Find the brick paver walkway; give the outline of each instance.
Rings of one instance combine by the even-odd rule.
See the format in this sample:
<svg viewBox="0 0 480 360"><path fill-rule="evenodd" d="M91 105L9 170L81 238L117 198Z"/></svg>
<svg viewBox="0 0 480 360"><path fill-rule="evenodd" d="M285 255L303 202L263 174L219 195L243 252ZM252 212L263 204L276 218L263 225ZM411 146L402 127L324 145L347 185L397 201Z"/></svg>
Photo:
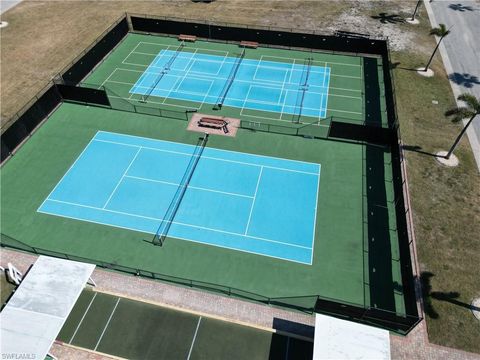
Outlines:
<svg viewBox="0 0 480 360"><path fill-rule="evenodd" d="M272 328L277 319L286 320L293 323L290 327L281 329L306 336L313 336L312 328L314 324L314 317L309 315L284 310L195 290L171 285L160 282L103 270L95 269L93 278L97 285L96 289L120 295L200 313L210 316L219 317L231 321L245 323L255 326ZM424 360L451 359L480 360L480 355L466 352L429 343L424 320L407 336L391 335L391 359L407 359ZM0 250L0 264L5 268L10 261L21 271L26 271L35 260L37 256L5 249ZM109 359L108 357L94 354L57 343L52 347L52 353L60 359L65 358L88 359Z"/></svg>

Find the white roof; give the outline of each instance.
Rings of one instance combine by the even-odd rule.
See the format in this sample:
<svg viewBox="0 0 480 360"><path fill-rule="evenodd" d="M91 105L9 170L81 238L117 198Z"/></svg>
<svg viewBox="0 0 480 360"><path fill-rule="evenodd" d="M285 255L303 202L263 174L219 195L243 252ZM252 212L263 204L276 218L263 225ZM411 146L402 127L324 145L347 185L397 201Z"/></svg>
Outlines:
<svg viewBox="0 0 480 360"><path fill-rule="evenodd" d="M367 359L371 360L382 359L390 359L390 345L389 332L385 330L349 321L343 320L323 315L317 314L316 317L314 347L314 360L327 359L340 359L344 360L351 359Z"/></svg>
<svg viewBox="0 0 480 360"><path fill-rule="evenodd" d="M62 327L94 269L95 265L53 258L44 256L40 256L23 280L5 307L0 314L0 325L1 329L0 348L3 358L7 358L9 354L28 354L29 358L44 359Z"/></svg>

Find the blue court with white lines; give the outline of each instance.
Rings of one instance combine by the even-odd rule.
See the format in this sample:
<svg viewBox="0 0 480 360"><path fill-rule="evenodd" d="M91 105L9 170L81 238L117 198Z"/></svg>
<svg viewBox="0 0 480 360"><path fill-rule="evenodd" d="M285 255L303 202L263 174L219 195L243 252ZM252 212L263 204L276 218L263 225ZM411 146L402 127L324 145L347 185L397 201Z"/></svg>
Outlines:
<svg viewBox="0 0 480 360"><path fill-rule="evenodd" d="M320 172L320 164L229 151L206 147L201 156L168 233L169 237L312 265ZM196 146L107 132L98 131L39 208L38 212L143 232L155 234L178 188ZM165 246L172 240L167 238Z"/></svg>
<svg viewBox="0 0 480 360"><path fill-rule="evenodd" d="M290 63L266 60L268 56L259 60L255 60L231 56L208 55L195 52L165 50L161 50L130 90L130 94L135 94L191 101L201 103L216 104L222 96L226 86L231 82L222 105L246 109L257 110L302 116L307 116L321 119L326 117L328 98L328 91L330 80L330 66L316 66L304 59L303 63L295 59ZM235 76L230 75L235 70Z"/></svg>

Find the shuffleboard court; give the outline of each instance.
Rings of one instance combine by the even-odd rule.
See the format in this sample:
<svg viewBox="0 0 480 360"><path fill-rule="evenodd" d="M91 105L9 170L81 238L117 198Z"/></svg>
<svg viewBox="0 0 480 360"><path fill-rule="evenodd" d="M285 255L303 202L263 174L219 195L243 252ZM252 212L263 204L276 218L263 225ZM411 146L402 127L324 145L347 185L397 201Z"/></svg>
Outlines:
<svg viewBox="0 0 480 360"><path fill-rule="evenodd" d="M299 116L303 115L321 119L326 117L329 85L330 81L330 67L315 65L313 59L308 58L288 63L264 59L259 60L243 59L241 53L238 57L213 55L184 51L161 50L130 90L131 94L147 95L212 104L220 103L243 109L259 110Z"/></svg>
<svg viewBox="0 0 480 360"><path fill-rule="evenodd" d="M84 290L58 336L58 340L64 343L128 359L184 359L188 360L201 359L290 359L300 360L312 359L314 345L309 337L269 331L196 314L181 311L135 300L89 290ZM310 331L305 325L301 330Z"/></svg>
<svg viewBox="0 0 480 360"><path fill-rule="evenodd" d="M311 265L312 263L320 172L320 164L283 159L217 149L205 148L169 229L167 236ZM98 131L80 155L39 208L38 212L155 234L164 219L196 148L191 145L107 132Z"/></svg>

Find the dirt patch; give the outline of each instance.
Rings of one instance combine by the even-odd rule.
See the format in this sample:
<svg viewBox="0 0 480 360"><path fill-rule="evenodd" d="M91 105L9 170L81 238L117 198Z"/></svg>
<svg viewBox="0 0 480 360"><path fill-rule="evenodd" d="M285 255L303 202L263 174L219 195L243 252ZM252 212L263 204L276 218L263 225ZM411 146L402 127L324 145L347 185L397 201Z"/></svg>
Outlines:
<svg viewBox="0 0 480 360"><path fill-rule="evenodd" d="M373 11L372 4L367 3L363 6L353 7L344 11L338 18L334 25L328 27L328 31L334 31L340 29L346 31L359 32L382 38L388 38L391 49L396 51L409 50L414 46L414 41L415 33L409 30L407 26L403 25L404 19L407 15L402 12L400 14L392 12L381 12L377 14ZM364 16L369 13L373 14L369 16ZM398 30L401 25L401 31Z"/></svg>

